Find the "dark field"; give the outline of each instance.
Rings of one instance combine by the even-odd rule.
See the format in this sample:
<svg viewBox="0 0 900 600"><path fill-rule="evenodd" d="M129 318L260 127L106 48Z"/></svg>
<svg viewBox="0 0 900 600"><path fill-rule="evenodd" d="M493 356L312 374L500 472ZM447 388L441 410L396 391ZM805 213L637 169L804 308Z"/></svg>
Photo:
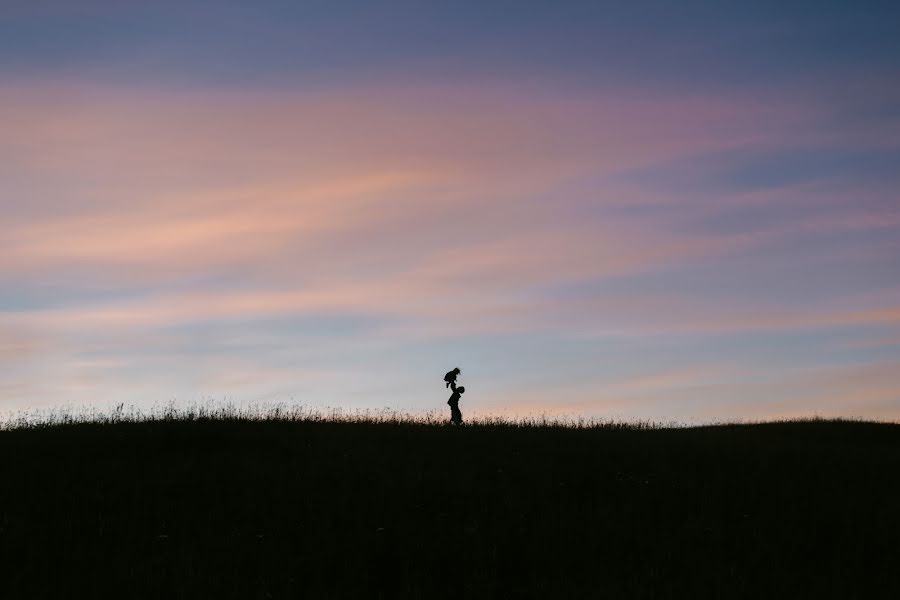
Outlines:
<svg viewBox="0 0 900 600"><path fill-rule="evenodd" d="M821 421L674 429L522 427L488 425L459 428L420 424L200 420L196 421L62 425L0 432L0 598L337 598L341 597L730 598L900 598L900 425Z"/></svg>

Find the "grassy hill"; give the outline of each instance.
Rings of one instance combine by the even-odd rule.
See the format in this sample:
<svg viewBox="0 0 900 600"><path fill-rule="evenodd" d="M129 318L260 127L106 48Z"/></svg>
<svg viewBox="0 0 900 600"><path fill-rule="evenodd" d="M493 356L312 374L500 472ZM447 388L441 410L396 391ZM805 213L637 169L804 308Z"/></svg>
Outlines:
<svg viewBox="0 0 900 600"><path fill-rule="evenodd" d="M499 424L453 428L429 424L169 419L146 422L61 424L0 431L0 598L164 598L515 597L564 598L900 598L900 425L821 421L722 426L685 429L521 427Z"/></svg>

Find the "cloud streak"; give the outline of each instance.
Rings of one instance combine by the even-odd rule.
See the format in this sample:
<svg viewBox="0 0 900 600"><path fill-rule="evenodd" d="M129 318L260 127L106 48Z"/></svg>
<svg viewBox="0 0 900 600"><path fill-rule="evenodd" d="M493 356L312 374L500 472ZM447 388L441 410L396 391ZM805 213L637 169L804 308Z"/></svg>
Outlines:
<svg viewBox="0 0 900 600"><path fill-rule="evenodd" d="M0 275L0 372L6 381L0 402L11 405L121 396L134 381L141 402L226 388L249 399L287 397L300 390L326 401L426 407L417 386L429 385L406 370L434 370L480 356L500 381L485 384L484 406L619 411L622 416L672 415L678 405L691 415L744 414L742 404L717 414L715 395L744 388L715 386L735 372L700 361L723 335L797 336L805 344L819 334L857 336L900 321L895 264L889 261L900 227L887 179L855 186L856 172L843 173L849 197L820 182L785 181L762 187L739 182L735 164L750 172L798 145L832 144L844 134L825 135L834 107L774 90L756 94L672 92L663 97L638 88L575 90L533 84L401 82L394 85L338 85L264 92L245 89L132 89L55 80L1 86ZM791 268L819 276L827 298L789 295ZM864 388L873 414L893 414L888 377L878 370L878 382ZM590 371L593 343L612 337L635 346ZM662 344L670 336L700 339L694 364L674 357ZM854 280L835 278L824 258L856 267ZM789 404L793 381L772 379L771 394ZM524 389L515 379L526 372L545 377ZM792 245L823 249L804 259ZM691 172L691 178L671 178L673 165ZM809 407L814 392L803 392L797 407ZM589 345L570 355L572 339ZM884 143L862 135L854 144ZM816 390L838 405L822 383ZM812 360L833 360L816 349ZM858 354L855 362L884 358Z"/></svg>

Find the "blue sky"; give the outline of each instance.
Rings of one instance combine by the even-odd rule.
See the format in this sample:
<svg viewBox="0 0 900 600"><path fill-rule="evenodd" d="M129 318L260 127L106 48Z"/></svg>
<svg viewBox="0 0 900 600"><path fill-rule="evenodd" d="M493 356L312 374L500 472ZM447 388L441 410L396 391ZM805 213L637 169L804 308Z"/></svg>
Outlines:
<svg viewBox="0 0 900 600"><path fill-rule="evenodd" d="M0 17L0 378L0 409L202 401L206 399L424 411L444 408L443 371L462 366L467 414L550 414L698 421L821 414L898 419L900 404L900 9L890 2L428 2L144 2L11 2Z"/></svg>

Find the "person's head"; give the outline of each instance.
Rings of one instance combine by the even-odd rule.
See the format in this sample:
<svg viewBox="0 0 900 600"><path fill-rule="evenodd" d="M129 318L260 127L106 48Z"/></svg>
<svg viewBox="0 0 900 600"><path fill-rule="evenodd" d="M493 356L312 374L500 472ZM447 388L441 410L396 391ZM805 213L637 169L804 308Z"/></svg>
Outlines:
<svg viewBox="0 0 900 600"><path fill-rule="evenodd" d="M459 374L461 373L461 369L458 367L453 370L454 373Z"/></svg>
<svg viewBox="0 0 900 600"><path fill-rule="evenodd" d="M465 392L465 388L464 386L460 386L456 388L456 390L459 394L463 394Z"/></svg>

